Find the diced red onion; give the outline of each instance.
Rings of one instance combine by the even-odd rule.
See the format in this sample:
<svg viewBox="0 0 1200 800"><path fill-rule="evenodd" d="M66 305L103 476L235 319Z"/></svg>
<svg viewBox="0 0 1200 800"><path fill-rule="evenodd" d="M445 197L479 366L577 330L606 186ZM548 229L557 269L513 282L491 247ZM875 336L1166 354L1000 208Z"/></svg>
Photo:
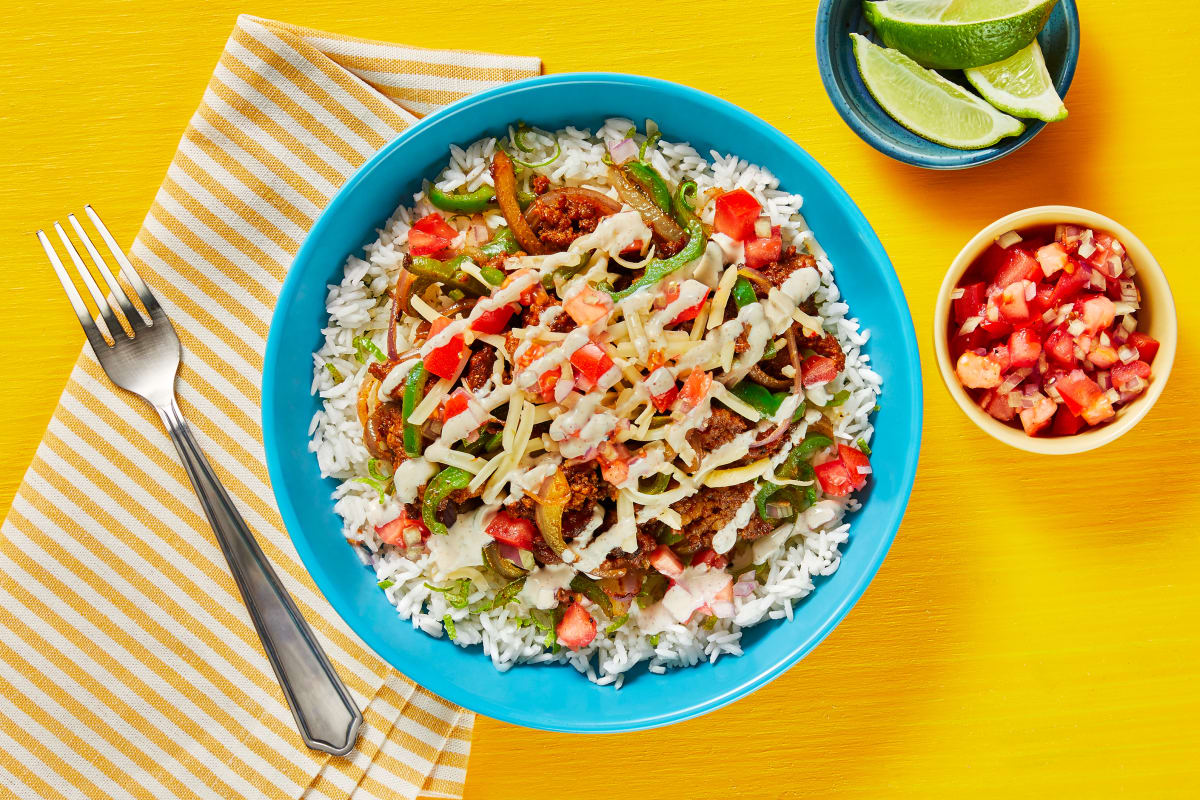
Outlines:
<svg viewBox="0 0 1200 800"><path fill-rule="evenodd" d="M1120 277L1123 271L1123 267L1121 259L1116 253L1111 253L1107 259L1108 271L1109 275L1115 278Z"/></svg>
<svg viewBox="0 0 1200 800"><path fill-rule="evenodd" d="M497 550L500 556L518 565L522 563L520 552L518 548L509 544L497 542Z"/></svg>
<svg viewBox="0 0 1200 800"><path fill-rule="evenodd" d="M1111 341L1107 333L1102 331L1099 335L1099 344L1106 347L1110 345Z"/></svg>
<svg viewBox="0 0 1200 800"><path fill-rule="evenodd" d="M1118 347L1124 344L1128 339L1128 332L1122 327L1115 328L1111 338L1111 344Z"/></svg>
<svg viewBox="0 0 1200 800"><path fill-rule="evenodd" d="M1031 395L1021 395L1019 398L1019 406L1026 409L1033 408L1036 404L1036 398Z"/></svg>
<svg viewBox="0 0 1200 800"><path fill-rule="evenodd" d="M477 243L483 243L488 241L489 237L489 231L487 226L480 222L476 222L473 227Z"/></svg>
<svg viewBox="0 0 1200 800"><path fill-rule="evenodd" d="M1032 373L1032 368L1023 368L1012 371L997 388L997 392L1001 394L1006 394L1012 391L1024 381Z"/></svg>
<svg viewBox="0 0 1200 800"><path fill-rule="evenodd" d="M638 145L632 138L626 138L619 141L609 140L607 144L609 152L614 163L618 165L623 164L637 157L638 153Z"/></svg>
<svg viewBox="0 0 1200 800"><path fill-rule="evenodd" d="M1074 346L1074 357L1078 360L1082 361L1086 359L1087 353L1083 348L1078 345Z"/></svg>
<svg viewBox="0 0 1200 800"><path fill-rule="evenodd" d="M866 475L871 474L873 470L870 466L861 466L861 465L856 468L859 475Z"/></svg>
<svg viewBox="0 0 1200 800"><path fill-rule="evenodd" d="M1077 336L1083 333L1086 329L1085 324L1080 320L1077 319L1070 322L1067 330L1070 335Z"/></svg>
<svg viewBox="0 0 1200 800"><path fill-rule="evenodd" d="M1096 250L1094 243L1094 235L1092 229L1085 229L1081 235L1081 241L1078 253L1081 258L1089 258Z"/></svg>
<svg viewBox="0 0 1200 800"><path fill-rule="evenodd" d="M1025 286L1024 293L1026 301L1031 301L1035 298L1037 289L1036 285L1031 281L1024 281Z"/></svg>
<svg viewBox="0 0 1200 800"><path fill-rule="evenodd" d="M1056 312L1052 309L1048 309L1042 316L1042 320L1047 323L1051 321L1056 316Z"/></svg>
<svg viewBox="0 0 1200 800"><path fill-rule="evenodd" d="M1117 354L1123 364L1129 364L1138 359L1140 353L1136 349L1126 345L1121 347Z"/></svg>
<svg viewBox="0 0 1200 800"><path fill-rule="evenodd" d="M1126 258L1123 261L1123 268L1124 274L1128 277L1133 277L1136 273L1136 269L1133 263L1130 259Z"/></svg>
<svg viewBox="0 0 1200 800"><path fill-rule="evenodd" d="M752 595L756 582L753 577L753 570L744 574L733 586L733 595L737 597L746 597ZM748 581L742 579L748 574L751 579Z"/></svg>
<svg viewBox="0 0 1200 800"><path fill-rule="evenodd" d="M755 223L755 235L759 238L769 238L772 233L772 227L770 219L764 216L760 216Z"/></svg>
<svg viewBox="0 0 1200 800"><path fill-rule="evenodd" d="M1022 241L1021 235L1015 231L1010 230L995 239L998 246L1004 249L1007 249L1013 245Z"/></svg>
<svg viewBox="0 0 1200 800"><path fill-rule="evenodd" d="M1111 403L1120 403L1120 394L1115 388L1109 388L1105 393L1105 395L1110 402Z"/></svg>
<svg viewBox="0 0 1200 800"><path fill-rule="evenodd" d="M1126 383L1123 394L1130 394L1135 395L1139 394L1145 389L1148 384L1143 378L1135 376Z"/></svg>
<svg viewBox="0 0 1200 800"><path fill-rule="evenodd" d="M406 547L413 547L419 545L422 540L419 526L412 525L405 528L402 532L403 540Z"/></svg>
<svg viewBox="0 0 1200 800"><path fill-rule="evenodd" d="M964 289L960 287L953 289L950 296L952 300L961 299L964 295Z"/></svg>
<svg viewBox="0 0 1200 800"><path fill-rule="evenodd" d="M1113 239L1110 246L1111 251L1122 257L1125 255L1125 248L1123 244L1117 239Z"/></svg>
<svg viewBox="0 0 1200 800"><path fill-rule="evenodd" d="M1061 242L1065 241L1065 236L1066 226L1062 224L1057 224L1055 231L1055 241Z"/></svg>
<svg viewBox="0 0 1200 800"><path fill-rule="evenodd" d="M991 322L997 322L999 318L998 308L996 305L989 303L986 309L986 315Z"/></svg>
<svg viewBox="0 0 1200 800"><path fill-rule="evenodd" d="M1122 300L1136 302L1140 301L1140 293L1134 281L1130 280L1120 280L1121 296Z"/></svg>
<svg viewBox="0 0 1200 800"><path fill-rule="evenodd" d="M1136 318L1131 314L1127 314L1122 317L1121 324L1121 328L1130 332L1135 331L1137 324Z"/></svg>
<svg viewBox="0 0 1200 800"><path fill-rule="evenodd" d="M1062 399L1061 395L1053 383L1047 383L1044 388L1047 395L1056 402L1061 403Z"/></svg>
<svg viewBox="0 0 1200 800"><path fill-rule="evenodd" d="M1121 300L1123 301L1117 301L1114 305L1114 315L1127 315L1140 309L1140 303L1127 301Z"/></svg>
<svg viewBox="0 0 1200 800"><path fill-rule="evenodd" d="M1137 398L1141 394L1141 390L1136 392L1132 391L1121 392L1119 396L1119 403L1123 405L1128 403Z"/></svg>
<svg viewBox="0 0 1200 800"><path fill-rule="evenodd" d="M1106 371L1097 372L1096 381L1102 390L1106 390L1111 387L1110 377L1110 373Z"/></svg>
<svg viewBox="0 0 1200 800"><path fill-rule="evenodd" d="M1020 408L1022 405L1023 395L1018 392L1011 392L1006 397L1007 404L1012 408Z"/></svg>
<svg viewBox="0 0 1200 800"><path fill-rule="evenodd" d="M1104 274L1098 269L1092 271L1090 278L1090 287L1101 290L1106 289L1106 280Z"/></svg>
<svg viewBox="0 0 1200 800"><path fill-rule="evenodd" d="M965 320L960 328L959 333L961 335L966 335L971 333L979 327L983 320L981 316L972 316Z"/></svg>

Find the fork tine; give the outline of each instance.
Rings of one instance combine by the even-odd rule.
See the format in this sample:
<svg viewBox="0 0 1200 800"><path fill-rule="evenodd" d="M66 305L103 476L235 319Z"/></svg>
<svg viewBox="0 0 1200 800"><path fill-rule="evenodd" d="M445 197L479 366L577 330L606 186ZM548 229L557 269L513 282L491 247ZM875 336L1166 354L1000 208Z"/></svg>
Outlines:
<svg viewBox="0 0 1200 800"><path fill-rule="evenodd" d="M144 281L140 277L122 249L90 204L84 206L86 213L120 266L120 271L137 293L144 307L153 314L160 312L160 307L155 296Z"/></svg>
<svg viewBox="0 0 1200 800"><path fill-rule="evenodd" d="M107 347L108 345L90 314L82 298L75 287L58 255L43 230L38 230L36 234L39 241L42 245L65 292L91 345L99 356L101 347Z"/></svg>
<svg viewBox="0 0 1200 800"><path fill-rule="evenodd" d="M74 214L68 214L68 220L89 253L91 258L118 304L122 313L132 328L143 322L140 315L130 302L124 290Z"/></svg>
<svg viewBox="0 0 1200 800"><path fill-rule="evenodd" d="M60 224L56 221L53 226L59 236L101 315L102 332L111 337L115 332L122 331L122 327L75 247Z"/></svg>

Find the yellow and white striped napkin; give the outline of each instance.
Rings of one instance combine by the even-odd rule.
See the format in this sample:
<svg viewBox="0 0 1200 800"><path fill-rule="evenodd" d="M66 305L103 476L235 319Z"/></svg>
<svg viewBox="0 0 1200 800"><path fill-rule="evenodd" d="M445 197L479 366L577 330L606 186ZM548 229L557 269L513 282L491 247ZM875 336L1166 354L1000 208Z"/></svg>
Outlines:
<svg viewBox="0 0 1200 800"><path fill-rule="evenodd" d="M541 72L538 59L407 47L347 38L246 16L239 19L130 255L169 313L185 348L179 400L210 459L361 707L366 717L357 750L342 759L305 749L206 522L157 416L137 399L112 387L86 345L11 510L0 537L0 780L4 798L383 798L461 795L474 716L409 683L366 648L339 620L303 570L274 507L264 464L259 419L261 364L271 313L285 273L306 232L334 192L366 158L422 115L477 90Z"/></svg>

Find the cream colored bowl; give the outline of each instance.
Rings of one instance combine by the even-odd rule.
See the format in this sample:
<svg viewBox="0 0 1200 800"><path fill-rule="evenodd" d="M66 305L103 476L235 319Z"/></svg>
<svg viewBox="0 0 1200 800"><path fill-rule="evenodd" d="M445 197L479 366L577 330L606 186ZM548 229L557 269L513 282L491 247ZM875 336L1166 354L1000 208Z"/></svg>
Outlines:
<svg viewBox="0 0 1200 800"><path fill-rule="evenodd" d="M1088 210L1066 206L1040 206L1016 212L996 221L979 232L960 252L954 260L939 290L934 318L934 342L938 367L944 382L952 397L972 421L990 435L1003 442L1030 452L1054 454L1079 453L1099 447L1118 438L1132 428L1150 409L1163 391L1174 360L1177 342L1177 319L1171 291L1163 271L1146 246L1129 230L1112 219ZM1008 231L1055 224L1073 224L1111 233L1123 243L1136 271L1134 279L1141 293L1141 308L1137 314L1138 329L1160 341L1160 348L1151 367L1150 384L1144 393L1118 411L1116 417L1105 425L1086 429L1072 436L1033 437L990 416L976 403L959 382L950 359L947 336L951 305L951 294L964 273L997 237Z"/></svg>

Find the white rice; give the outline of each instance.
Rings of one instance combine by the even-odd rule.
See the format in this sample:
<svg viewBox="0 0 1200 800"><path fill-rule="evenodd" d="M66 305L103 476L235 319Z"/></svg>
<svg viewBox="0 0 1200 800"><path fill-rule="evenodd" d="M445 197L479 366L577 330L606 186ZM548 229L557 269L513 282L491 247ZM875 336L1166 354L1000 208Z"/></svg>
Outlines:
<svg viewBox="0 0 1200 800"><path fill-rule="evenodd" d="M770 558L766 584L756 584L752 595L734 598L736 614L706 630L698 620L668 627L653 646L638 626L639 608L633 603L628 621L614 634L605 635L606 620L600 615L598 636L580 651L545 649L546 633L518 622L530 612L520 601L481 614L451 607L444 594L427 589L429 555L414 561L378 541L373 527L396 518L406 497L387 496L381 504L377 491L367 484L369 459L356 411L358 388L367 368L355 358L354 338L366 335L384 349L390 310L388 295L402 262L409 222L433 210L422 192L414 196L412 208L399 207L360 257L348 257L341 283L328 286L326 340L314 356L313 389L323 400L312 422L310 450L316 454L322 474L341 481L332 496L346 536L380 580L393 582L385 591L401 618L436 638L444 634L443 617L453 619L457 645L480 645L499 671L518 663L567 662L594 683L620 686L627 671L644 661L652 674L741 652L741 629L769 619L792 618L794 604L814 590L814 578L834 573L851 530L843 515L859 507L856 500L823 499L779 537L787 539ZM846 355L846 369L824 391L850 390L833 426L837 437L847 443L872 440L871 416L883 383L862 350L870 335L852 318L833 279L833 268L800 214L802 197L779 190L777 179L765 168L711 150L708 160L686 143L661 142L648 153L648 160L672 184L688 177L697 182L701 194L713 187L746 189L757 198L774 224L781 226L785 245L792 244L815 255L822 282L814 297L826 329L836 335ZM604 177L605 140L623 138L634 123L625 119L611 119L596 133L569 127L555 133L563 154L550 165L537 170L556 183L580 184ZM435 183L442 190L472 190L491 181L488 165L497 141L490 137L461 148L451 144L449 164ZM499 211L490 211L485 219L491 230L504 224ZM485 593L476 580L469 601L483 600ZM338 383L326 365L331 365L344 379ZM549 146L549 137L527 141ZM712 204L707 205L705 221L711 222Z"/></svg>

